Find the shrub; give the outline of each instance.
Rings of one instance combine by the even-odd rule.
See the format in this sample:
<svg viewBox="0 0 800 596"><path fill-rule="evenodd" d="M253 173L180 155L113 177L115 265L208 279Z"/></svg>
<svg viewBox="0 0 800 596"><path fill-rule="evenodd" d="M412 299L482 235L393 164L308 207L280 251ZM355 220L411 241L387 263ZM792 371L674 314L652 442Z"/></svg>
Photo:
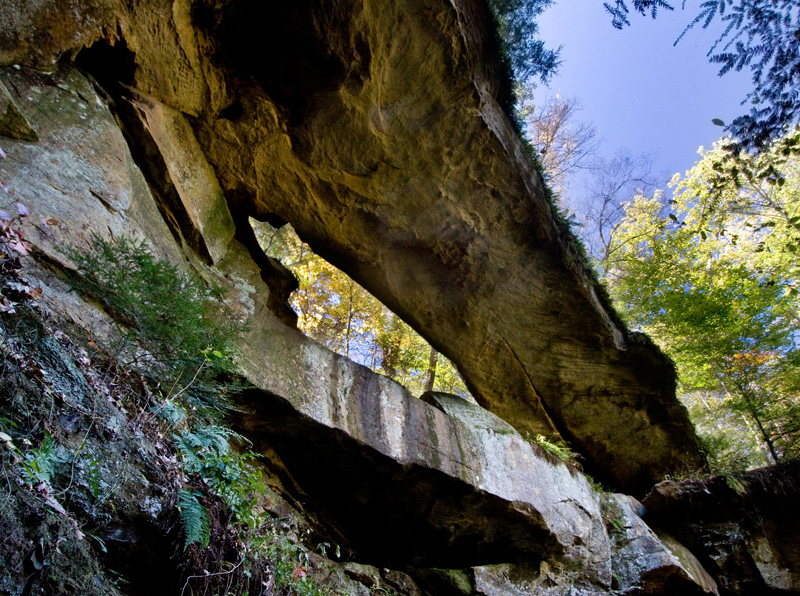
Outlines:
<svg viewBox="0 0 800 596"><path fill-rule="evenodd" d="M156 258L144 242L123 237L109 241L94 235L86 251L70 248L67 253L78 266L78 275L72 280L75 289L96 299L118 323L121 331L118 355L126 354L126 364L136 366L151 383L152 387L168 399L181 398L195 414L212 418L214 413L224 412L228 406L225 396L230 389L229 384L218 381L222 375L234 372L235 340L243 326L221 315L213 300L221 295L218 288L208 286L199 276L183 273L170 263Z"/></svg>
<svg viewBox="0 0 800 596"><path fill-rule="evenodd" d="M220 293L217 288L207 286L199 276L182 273L173 264L155 257L144 242L122 237L109 241L94 235L87 250L82 252L73 247L67 253L78 266L78 274L73 281L75 289L96 299L120 326L120 345L116 356L127 355L127 365L138 368L154 392L163 398L153 409L159 418L174 430L173 439L190 486L200 487L219 498L232 510L238 521L252 527L255 523L253 509L260 476L245 460L253 454L241 456L231 449L230 440L245 440L224 425L224 416L231 407L227 396L237 388L233 381L235 350L234 341L242 326L211 314ZM211 523L208 510L198 499L202 493L185 487L179 494L178 505L184 530L184 550L195 542L205 549L211 537Z"/></svg>

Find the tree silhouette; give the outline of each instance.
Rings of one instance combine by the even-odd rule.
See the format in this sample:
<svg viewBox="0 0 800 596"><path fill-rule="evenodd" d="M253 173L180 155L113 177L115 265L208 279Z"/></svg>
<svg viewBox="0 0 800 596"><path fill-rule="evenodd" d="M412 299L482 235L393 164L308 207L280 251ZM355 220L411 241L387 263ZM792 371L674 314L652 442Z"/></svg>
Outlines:
<svg viewBox="0 0 800 596"><path fill-rule="evenodd" d="M559 64L559 51L545 48L543 40L538 39L538 27L535 19L549 6L553 4L553 0L488 0L498 22L498 33L503 41L515 80L521 84L529 83L538 76L545 83L556 71Z"/></svg>

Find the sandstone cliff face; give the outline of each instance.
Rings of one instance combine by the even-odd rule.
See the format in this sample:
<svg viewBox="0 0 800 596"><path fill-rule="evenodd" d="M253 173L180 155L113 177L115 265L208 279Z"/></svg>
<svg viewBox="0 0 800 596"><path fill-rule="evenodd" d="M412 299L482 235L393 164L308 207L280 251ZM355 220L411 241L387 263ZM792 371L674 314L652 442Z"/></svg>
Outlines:
<svg viewBox="0 0 800 596"><path fill-rule="evenodd" d="M567 230L554 218L538 173L496 99L501 86L486 5L475 1L416 0L402 3L371 2L144 1L128 3L99 0L70 3L69 8L38 0L12 2L0 36L0 61L47 68L66 55L93 74L115 98L118 115L163 202L175 205L174 192L196 196L196 206L179 209L173 224L202 259L218 263L232 234L252 249L247 216L287 220L313 248L365 286L455 362L479 402L523 432L559 433L584 455L592 473L612 485L641 494L667 472L701 468L693 431L675 397L673 367L652 345L634 340L614 315L575 252ZM272 289L270 308L285 321L292 322L282 294L291 283L261 262ZM183 166L181 155L196 155L194 165ZM197 187L183 186L196 175ZM176 190L163 187L167 176Z"/></svg>
<svg viewBox="0 0 800 596"><path fill-rule="evenodd" d="M71 2L19 1L12 3L0 30L0 59L25 65L0 70L0 140L9 158L0 161L0 178L34 215L25 232L35 251L26 273L42 287L42 303L55 315L69 318L100 344L114 334L104 310L68 290L63 277L73 266L62 249L99 236L144 238L157 255L226 287L225 305L250 322L239 365L254 387L242 395L236 425L263 454L271 485L281 494L275 512L292 510L322 537L341 545L369 567L333 565L326 574L351 578L337 588L353 594L389 584L401 594L625 594L715 593L705 554L699 560L675 539L649 529L635 500L621 495L599 496L580 472L532 447L517 431L555 430L574 441L594 472L639 494L666 472L700 465L691 428L675 399L672 369L653 347L632 341L600 298L546 201L540 178L495 99L498 90L483 4L415 1L399 6L382 2ZM296 331L286 299L294 284L288 273L260 252L247 217L289 221L320 252L368 287L456 361L479 401L494 413L448 396L413 397L401 386L321 347ZM766 574L791 573L776 557Z"/></svg>
<svg viewBox="0 0 800 596"><path fill-rule="evenodd" d="M94 234L145 238L155 253L227 287L226 305L251 321L239 364L254 387L241 396L235 424L264 455L262 463L275 494L267 507L277 516L295 515L304 530L340 546L363 564L332 562L312 553L314 573L336 590L361 595L378 588L396 594L562 595L715 593L718 588L699 560L677 540L651 530L641 518L644 510L628 496L597 494L580 472L530 446L508 423L476 405L438 394L419 401L397 384L322 348L292 328L273 298L290 286L278 267L259 255L224 194L187 115L144 94L124 106L118 96L114 118L107 96L70 65L63 64L50 74L8 67L0 72L7 100L18 113L14 126L35 132L36 142L9 136L1 143L8 157L0 162L0 179L33 214L25 232L35 251L24 273L42 287L42 304L54 315L71 319L100 343L112 340L114 326L105 312L70 290L63 277L73 266L62 250L66 244L80 245ZM171 593L170 556L158 534L169 521L157 513L172 506L165 487L151 482L141 494L131 484L100 518L90 516L92 532L104 541L105 555L81 534L25 529L13 542L21 552L0 555L12 563L0 578L0 587L18 595L43 578L21 575L26 549L42 544L48 564L58 565L63 584L48 584L53 593L66 594L77 584L88 593ZM66 399L53 423L79 443L91 434L76 425L71 408L89 400L98 380L60 347L57 356L41 359L42 375ZM144 437L129 433L125 409L111 401L101 429L92 436L92 453L103 452L103 436L116 437L117 450ZM164 446L150 438L142 447L148 455L127 466L125 485L155 475ZM78 528L87 515L85 502L72 498L64 512L36 513L49 527ZM97 558L134 580L127 590L114 585ZM776 554L764 577L793 573ZM786 548L771 535L758 542L779 553ZM67 539L77 565L55 546ZM29 511L34 505L20 498L11 513ZM14 517L5 510L0 523L13 528ZM142 577L143 566L156 572Z"/></svg>

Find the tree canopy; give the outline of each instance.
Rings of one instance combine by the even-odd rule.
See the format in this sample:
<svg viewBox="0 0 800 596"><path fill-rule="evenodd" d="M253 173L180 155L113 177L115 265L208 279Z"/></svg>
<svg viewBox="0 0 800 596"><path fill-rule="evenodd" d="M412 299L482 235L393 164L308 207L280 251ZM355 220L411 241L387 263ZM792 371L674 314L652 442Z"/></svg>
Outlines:
<svg viewBox="0 0 800 596"><path fill-rule="evenodd" d="M792 150L800 140L795 134L780 141L759 156L746 153L733 154L721 143L706 155L686 176L673 179L674 195L668 202L660 192L651 197L639 196L625 205L625 216L613 235L606 267L612 295L628 320L662 344L677 364L682 392L702 402L701 419L737 415L773 461L800 455L797 440L800 436L800 333L798 279L800 267L800 160ZM722 434L711 432L710 440L719 442ZM750 462L759 460L755 449Z"/></svg>
<svg viewBox="0 0 800 596"><path fill-rule="evenodd" d="M488 0L497 21L498 32L507 53L513 75L518 83L529 84L536 78L546 82L556 71L559 64L559 51L546 48L543 41L538 38L538 27L535 19L555 0Z"/></svg>
<svg viewBox="0 0 800 596"><path fill-rule="evenodd" d="M398 317L348 276L311 251L297 236L289 225L277 230L265 224L256 224L256 232L267 254L282 261L298 278L299 288L292 297L291 304L298 314L298 326L305 334L338 353L398 381L414 393L433 390L454 393L466 398L471 398L455 367Z"/></svg>
<svg viewBox="0 0 800 596"><path fill-rule="evenodd" d="M749 112L737 118L726 127L743 149L759 151L788 132L800 116L800 8L795 0L703 0L696 15L688 24L676 43L695 27L707 28L718 21L722 26L722 31L708 52L709 61L720 66L719 74L748 69L752 76L752 89L741 102L751 104ZM499 35L502 40L514 78L522 85L533 83L537 77L545 82L556 73L559 65L559 49L547 49L538 35L537 17L555 0L488 0L497 21ZM603 3L613 26L619 29L629 25L631 12L656 18L660 10L673 10L673 6L665 0L616 0Z"/></svg>

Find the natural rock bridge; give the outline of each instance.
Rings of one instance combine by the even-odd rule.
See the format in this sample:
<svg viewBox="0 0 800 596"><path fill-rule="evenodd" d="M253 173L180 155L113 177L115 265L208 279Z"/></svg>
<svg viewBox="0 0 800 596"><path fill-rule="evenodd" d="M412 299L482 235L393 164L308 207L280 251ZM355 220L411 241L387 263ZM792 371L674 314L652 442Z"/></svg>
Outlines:
<svg viewBox="0 0 800 596"><path fill-rule="evenodd" d="M92 233L146 237L157 254L227 287L227 305L251 321L240 363L253 388L242 395L235 425L254 442L287 498L335 539L372 563L406 570L432 567L471 568L474 594L607 594L619 589L653 593L713 593L723 573L735 576L739 567L714 557L721 544L687 523L680 537L702 561L667 534L644 524L642 507L624 495L597 495L581 472L549 457L523 439L524 433L559 434L584 456L585 469L614 488L640 496L667 473L697 470L704 463L685 411L675 398L675 375L669 360L645 338L625 330L551 205L539 172L503 106L508 96L487 5L480 0L309 0L264 2L253 0L74 0L56 5L45 0L16 0L8 4L0 28L0 64L0 91L0 133L9 156L0 165L33 211L59 221L53 229L31 228L45 301L102 337L103 312L60 287L57 273L71 266L55 246L60 241L76 242ZM297 331L286 299L296 283L281 265L262 254L248 218L292 223L304 241L380 298L456 364L481 407L437 394L420 401L395 383L326 350ZM778 555L774 528L736 526L731 515L717 522L747 555L751 585L792 589L797 564ZM507 579L498 565L514 565L528 587ZM659 500L661 519L679 526ZM721 569L712 580L703 568Z"/></svg>
<svg viewBox="0 0 800 596"><path fill-rule="evenodd" d="M654 345L625 329L584 264L564 223L555 216L539 173L498 100L505 92L487 6L473 0L411 0L402 3L339 1L226 2L73 0L69 12L29 0L17 2L2 27L0 61L48 68L70 52L115 96L118 114L138 148L138 158L173 214L173 225L207 262L221 261L234 234L256 254L246 217L291 222L303 240L373 293L455 363L478 402L523 432L562 435L585 457L587 470L614 486L639 494L668 472L699 469L703 464L687 414L675 399L674 368ZM286 283L261 256L273 311L287 320ZM197 207L185 207L162 182L169 178ZM190 150L200 169L190 173L178 157ZM203 183L189 186L190 174L202 171Z"/></svg>

